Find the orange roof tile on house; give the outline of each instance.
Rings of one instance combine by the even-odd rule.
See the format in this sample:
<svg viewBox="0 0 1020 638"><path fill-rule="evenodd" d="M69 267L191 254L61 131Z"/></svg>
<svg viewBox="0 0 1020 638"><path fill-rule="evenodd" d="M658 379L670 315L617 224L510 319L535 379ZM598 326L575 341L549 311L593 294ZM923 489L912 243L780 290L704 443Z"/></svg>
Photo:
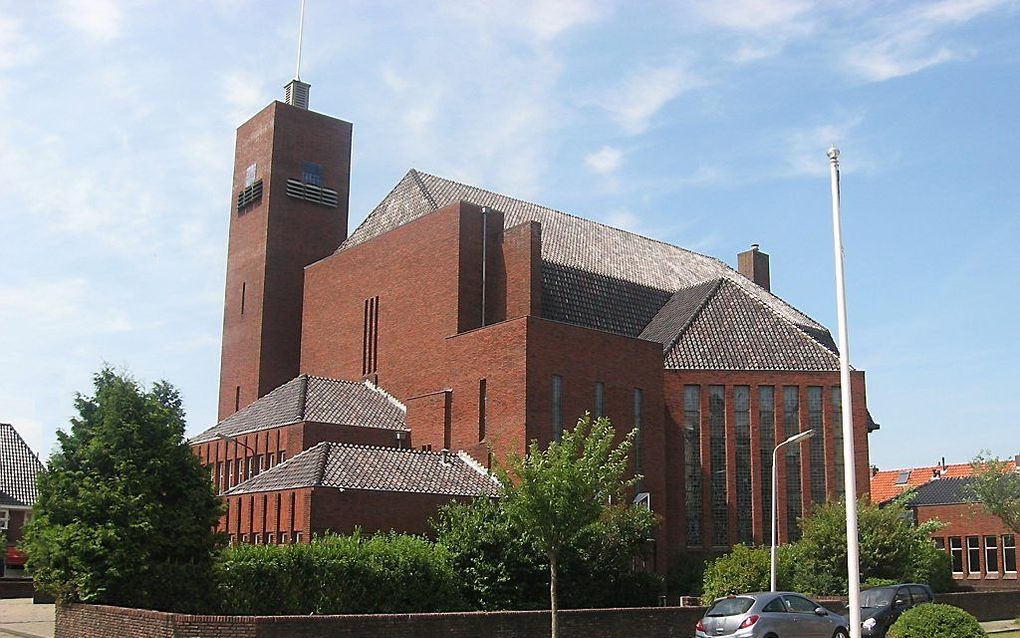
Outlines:
<svg viewBox="0 0 1020 638"><path fill-rule="evenodd" d="M906 468L878 471L872 475L870 483L870 492L872 503L883 503L893 499L908 489L918 487L936 478L950 478L967 477L972 475L972 468L969 462L945 465L940 464L928 467ZM1015 461L1007 461L1007 469L1015 471L1017 466Z"/></svg>

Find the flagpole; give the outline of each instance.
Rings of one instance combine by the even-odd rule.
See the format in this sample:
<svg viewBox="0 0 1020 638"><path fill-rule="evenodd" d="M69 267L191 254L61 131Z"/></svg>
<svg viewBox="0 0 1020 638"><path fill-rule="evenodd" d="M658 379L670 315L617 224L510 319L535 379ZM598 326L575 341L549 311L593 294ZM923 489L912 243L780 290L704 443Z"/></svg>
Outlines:
<svg viewBox="0 0 1020 638"><path fill-rule="evenodd" d="M844 480L846 508L849 625L851 638L861 638L858 529L857 512L856 468L854 448L855 430L852 417L852 403L845 284L844 261L841 222L840 197L839 150L834 144L827 152L830 161L833 225L834 253L836 276L836 295L838 319L841 392L841 424L843 431Z"/></svg>

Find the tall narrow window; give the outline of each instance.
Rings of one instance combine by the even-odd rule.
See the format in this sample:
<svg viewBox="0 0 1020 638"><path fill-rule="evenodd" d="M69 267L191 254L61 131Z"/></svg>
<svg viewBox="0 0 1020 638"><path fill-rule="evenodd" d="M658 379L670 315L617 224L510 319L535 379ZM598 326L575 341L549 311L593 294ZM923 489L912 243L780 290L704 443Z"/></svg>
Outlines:
<svg viewBox="0 0 1020 638"><path fill-rule="evenodd" d="M798 520L802 514L801 498L802 494L800 452L800 444L792 444L785 447L785 461L787 508L788 541L798 540L799 536ZM784 386L784 432L786 439L800 432L799 407L799 386Z"/></svg>
<svg viewBox="0 0 1020 638"><path fill-rule="evenodd" d="M950 548L950 552L952 567L953 574L963 574L963 556L962 541L961 537L949 537Z"/></svg>
<svg viewBox="0 0 1020 638"><path fill-rule="evenodd" d="M709 417L712 529L712 542L714 546L729 546L729 523L726 461L725 412L725 387L720 385L710 385L709 390Z"/></svg>
<svg viewBox="0 0 1020 638"><path fill-rule="evenodd" d="M552 375L552 418L553 440L560 441L562 434L562 408L561 404L562 386L562 377L558 375Z"/></svg>
<svg viewBox="0 0 1020 638"><path fill-rule="evenodd" d="M1016 539L1015 535L1002 535L1003 561L1003 568L1004 572L1011 575L1016 574L1017 569Z"/></svg>
<svg viewBox="0 0 1020 638"><path fill-rule="evenodd" d="M842 418L842 396L840 386L831 387L832 406L832 420L834 459L834 472L837 498L843 497L845 493L845 480L844 473L845 469L843 451L844 444Z"/></svg>
<svg viewBox="0 0 1020 638"><path fill-rule="evenodd" d="M377 296L365 300L364 305L363 346L363 376L377 372L378 354L379 297Z"/></svg>
<svg viewBox="0 0 1020 638"><path fill-rule="evenodd" d="M235 389L235 412L239 411L240 407L240 391L241 389L239 385Z"/></svg>
<svg viewBox="0 0 1020 638"><path fill-rule="evenodd" d="M759 386L759 409L760 459L762 494L762 521L771 521L772 493L772 469L773 453L775 445L775 388L771 386ZM771 536L771 528L765 533Z"/></svg>
<svg viewBox="0 0 1020 638"><path fill-rule="evenodd" d="M985 572L991 574L997 574L999 570L998 565L998 545L996 536L985 536Z"/></svg>
<svg viewBox="0 0 1020 638"><path fill-rule="evenodd" d="M967 565L969 574L979 574L981 571L980 558L981 560L980 539L978 536L966 536L967 548Z"/></svg>
<svg viewBox="0 0 1020 638"><path fill-rule="evenodd" d="M634 464L636 473L643 473L643 441L642 422L643 394L641 389L635 388L633 392L633 411L634 427L636 434L634 442Z"/></svg>
<svg viewBox="0 0 1020 638"><path fill-rule="evenodd" d="M242 286L240 304L240 314L243 315L245 311L246 293L246 282L242 282Z"/></svg>
<svg viewBox="0 0 1020 638"><path fill-rule="evenodd" d="M701 416L700 397L700 385L685 385L684 390L684 452L686 472L685 482L687 531L687 542L690 547L702 546L702 522L703 510L702 487L702 469L700 445L700 420Z"/></svg>
<svg viewBox="0 0 1020 638"><path fill-rule="evenodd" d="M823 425L823 388L819 386L808 386L807 391L809 428L814 429L814 436L810 439L809 448L810 470L810 495L812 503L824 503L826 498L825 439Z"/></svg>
<svg viewBox="0 0 1020 638"><path fill-rule="evenodd" d="M597 418L604 416L604 382L597 382L595 385L595 396L594 417Z"/></svg>
<svg viewBox="0 0 1020 638"><path fill-rule="evenodd" d="M478 404L478 435L479 441L483 441L486 436L487 389L487 379L479 379Z"/></svg>
<svg viewBox="0 0 1020 638"><path fill-rule="evenodd" d="M735 386L733 390L734 404L736 467L736 506L738 513L737 522L738 542L749 544L753 543L752 511L750 417L750 386Z"/></svg>

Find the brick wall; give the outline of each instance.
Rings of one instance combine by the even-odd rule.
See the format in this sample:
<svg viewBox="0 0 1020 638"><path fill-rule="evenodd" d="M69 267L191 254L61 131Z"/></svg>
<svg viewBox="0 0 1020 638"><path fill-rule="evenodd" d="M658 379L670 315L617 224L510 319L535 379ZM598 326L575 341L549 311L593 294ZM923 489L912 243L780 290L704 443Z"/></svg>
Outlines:
<svg viewBox="0 0 1020 638"><path fill-rule="evenodd" d="M954 571L954 578L960 588L987 589L1003 588L1016 589L1020 586L1018 578L1016 552L1015 548L1018 536L999 519L979 504L954 504L915 507L917 522L922 523L935 519L944 523L945 527L932 534L932 538L952 556L952 539L959 539L960 549L960 571ZM1007 564L1004 549L1007 538L1012 540L1014 549L1012 553L1012 570L1006 571ZM977 541L977 562L972 562L968 544ZM990 554L994 554L995 570L991 569Z"/></svg>

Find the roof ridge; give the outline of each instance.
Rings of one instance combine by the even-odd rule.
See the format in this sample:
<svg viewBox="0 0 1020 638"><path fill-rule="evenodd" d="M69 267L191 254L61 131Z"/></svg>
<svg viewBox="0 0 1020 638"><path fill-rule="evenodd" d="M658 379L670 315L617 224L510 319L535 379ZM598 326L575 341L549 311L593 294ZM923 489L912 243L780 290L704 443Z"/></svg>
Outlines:
<svg viewBox="0 0 1020 638"><path fill-rule="evenodd" d="M326 464L332 450L332 443L325 441L323 441L310 448L310 450L321 449L313 485L316 486L322 486L324 477Z"/></svg>
<svg viewBox="0 0 1020 638"><path fill-rule="evenodd" d="M419 188L424 196L431 205L433 210L438 210L439 206L435 199L427 189L421 176L423 174L413 167L409 170L408 174L412 176L416 184ZM426 173L426 175L432 175Z"/></svg>
<svg viewBox="0 0 1020 638"><path fill-rule="evenodd" d="M407 409L406 405L400 401L394 396L378 385L370 382L367 378L361 382L370 389L380 394L406 413Z"/></svg>
<svg viewBox="0 0 1020 638"><path fill-rule="evenodd" d="M496 476L487 468L475 459L467 452L463 450L458 450L456 455L467 465L479 473L491 479L495 485L501 487L501 484Z"/></svg>
<svg viewBox="0 0 1020 638"><path fill-rule="evenodd" d="M402 185L408 178L414 179L416 183L420 180L415 169L411 168L401 177L387 193L366 216L356 228L350 233L346 237L331 254L338 252L346 246L351 238L355 236L372 217L374 213L378 210L379 205L388 200ZM420 191L421 185L417 184ZM427 196L430 202L432 198Z"/></svg>
<svg viewBox="0 0 1020 638"><path fill-rule="evenodd" d="M668 345L663 344L663 352L666 353L674 347L689 327L703 311L711 299L716 296L726 278L721 276L715 280L715 284L699 303L696 309L678 331ZM679 292L688 291L698 286L702 286L710 280L703 282L678 290L674 295L681 294Z"/></svg>

